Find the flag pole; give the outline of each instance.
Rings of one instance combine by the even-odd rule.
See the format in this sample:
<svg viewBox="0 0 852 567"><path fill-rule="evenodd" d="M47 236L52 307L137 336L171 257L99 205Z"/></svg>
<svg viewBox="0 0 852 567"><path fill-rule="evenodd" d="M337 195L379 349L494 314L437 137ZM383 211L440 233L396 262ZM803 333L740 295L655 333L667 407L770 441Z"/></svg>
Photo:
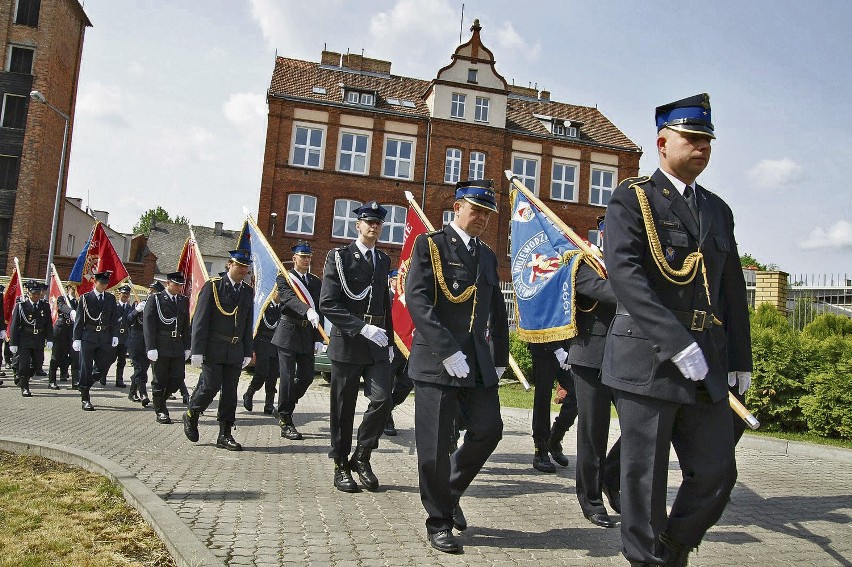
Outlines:
<svg viewBox="0 0 852 567"><path fill-rule="evenodd" d="M54 262L50 264L53 276L57 279L58 284L61 291L66 300L68 299L67 292L57 271Z"/></svg>
<svg viewBox="0 0 852 567"><path fill-rule="evenodd" d="M434 227L414 199L412 193L408 191L405 191L405 196L409 204L429 231L434 231ZM530 386L521 369L513 357L510 351L509 356L509 365L515 373L517 379L527 391L530 390Z"/></svg>

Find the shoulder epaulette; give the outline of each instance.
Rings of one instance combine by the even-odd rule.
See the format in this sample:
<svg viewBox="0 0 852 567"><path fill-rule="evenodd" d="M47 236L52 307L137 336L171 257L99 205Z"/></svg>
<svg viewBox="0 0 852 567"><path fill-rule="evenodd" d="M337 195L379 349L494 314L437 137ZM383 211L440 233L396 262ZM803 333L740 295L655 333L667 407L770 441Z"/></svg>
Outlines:
<svg viewBox="0 0 852 567"><path fill-rule="evenodd" d="M433 236L443 231L443 229L438 229L426 233L425 232L426 236Z"/></svg>
<svg viewBox="0 0 852 567"><path fill-rule="evenodd" d="M215 276L210 278L207 280L212 282L221 280L223 278L220 276Z"/></svg>
<svg viewBox="0 0 852 567"><path fill-rule="evenodd" d="M620 184L626 182L632 185L637 185L649 182L651 180L651 176L644 175L640 176L629 177L621 180Z"/></svg>

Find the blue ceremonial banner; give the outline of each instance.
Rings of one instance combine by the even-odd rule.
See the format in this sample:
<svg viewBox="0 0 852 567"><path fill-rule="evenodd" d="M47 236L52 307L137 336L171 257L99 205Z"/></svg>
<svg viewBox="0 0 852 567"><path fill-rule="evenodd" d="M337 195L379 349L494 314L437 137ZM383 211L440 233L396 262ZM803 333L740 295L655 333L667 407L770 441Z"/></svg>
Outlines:
<svg viewBox="0 0 852 567"><path fill-rule="evenodd" d="M528 200L522 192L512 189L511 244L511 271L518 317L517 330L520 338L526 342L541 343L571 338L577 333L574 315L575 311L574 276L585 254L545 213Z"/></svg>
<svg viewBox="0 0 852 567"><path fill-rule="evenodd" d="M91 234L90 237L86 242L77 259L76 260L68 279L69 281L78 282L82 282L84 269L87 263L88 253L91 242Z"/></svg>
<svg viewBox="0 0 852 567"><path fill-rule="evenodd" d="M272 293L275 288L275 280L281 269L281 262L250 215L246 220L240 235L237 248L250 251L252 259L252 273L254 289L254 331L256 332L263 312L270 301Z"/></svg>

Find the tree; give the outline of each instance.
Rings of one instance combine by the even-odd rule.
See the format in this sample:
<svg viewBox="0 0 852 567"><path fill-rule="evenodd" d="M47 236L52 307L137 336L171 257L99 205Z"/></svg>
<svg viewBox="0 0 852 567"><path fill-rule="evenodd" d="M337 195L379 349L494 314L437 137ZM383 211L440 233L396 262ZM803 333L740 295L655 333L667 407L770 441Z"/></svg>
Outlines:
<svg viewBox="0 0 852 567"><path fill-rule="evenodd" d="M751 255L748 253L744 253L740 255L741 267L745 268L752 266L756 266L760 270L767 270L767 266L761 263Z"/></svg>
<svg viewBox="0 0 852 567"><path fill-rule="evenodd" d="M168 212L163 207L159 206L156 208L145 211L140 217L139 221L134 225L132 230L133 234L143 234L146 236L150 235L151 227L157 222L166 222L180 224L189 224L189 220L186 217L179 215L172 219Z"/></svg>

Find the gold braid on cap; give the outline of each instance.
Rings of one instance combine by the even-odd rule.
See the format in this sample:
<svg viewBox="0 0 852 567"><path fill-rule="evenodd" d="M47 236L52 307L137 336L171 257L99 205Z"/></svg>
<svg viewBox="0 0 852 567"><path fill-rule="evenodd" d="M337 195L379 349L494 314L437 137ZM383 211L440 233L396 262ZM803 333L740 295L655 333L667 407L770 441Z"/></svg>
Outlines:
<svg viewBox="0 0 852 567"><path fill-rule="evenodd" d="M697 274L700 265L703 277L703 281L708 304L712 306L710 295L705 263L699 244L699 250L687 255L680 270L674 270L665 258L654 222L651 208L644 190L639 184L651 179L646 176L638 179L629 186L635 189L653 258L663 277L671 283L682 286L690 284Z"/></svg>
<svg viewBox="0 0 852 567"><path fill-rule="evenodd" d="M444 277L441 263L439 250L431 237L428 238L430 250L431 262L438 286L446 298L452 303L459 304L468 301L472 296L473 300L469 330L472 330L474 320L477 296L477 285L473 284L469 286L459 295L453 295L447 286Z"/></svg>

